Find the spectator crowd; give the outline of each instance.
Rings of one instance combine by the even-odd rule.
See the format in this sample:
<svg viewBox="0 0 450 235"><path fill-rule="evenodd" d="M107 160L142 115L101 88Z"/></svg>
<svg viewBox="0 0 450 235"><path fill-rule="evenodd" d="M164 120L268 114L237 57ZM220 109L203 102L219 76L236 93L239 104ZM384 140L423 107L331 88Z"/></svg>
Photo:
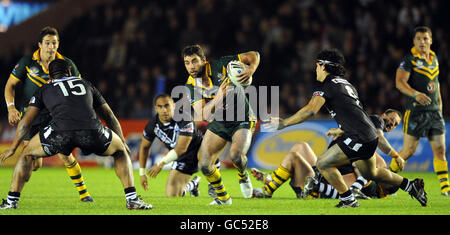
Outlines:
<svg viewBox="0 0 450 235"><path fill-rule="evenodd" d="M433 42L432 49L438 54L440 70L439 78L444 106L444 117L450 117L449 72L449 30L445 31L446 1L392 0L325 0L321 1L307 0L302 1L288 0L248 0L244 1L222 0L157 0L151 1L117 0L99 6L83 14L60 31L61 43L59 51L74 61L84 78L89 80L99 88L119 118L148 119L153 112L152 108L154 95L161 92L170 93L174 86L183 85L188 77L180 53L185 45L201 43L206 49L207 59L253 50L260 51L261 59L259 67L253 78L253 86L280 86L280 115L293 114L309 100L315 76L314 57L323 48L337 48L344 53L346 60L346 77L357 89L362 102L368 113L380 113L387 108L403 109L405 98L395 87L395 72L401 58L412 48L412 30L419 25L429 26L433 32ZM0 60L2 90L9 74L20 57L37 49L35 44L22 46L15 55ZM7 119L7 106L1 109L2 119ZM323 117L330 117L323 111Z"/></svg>

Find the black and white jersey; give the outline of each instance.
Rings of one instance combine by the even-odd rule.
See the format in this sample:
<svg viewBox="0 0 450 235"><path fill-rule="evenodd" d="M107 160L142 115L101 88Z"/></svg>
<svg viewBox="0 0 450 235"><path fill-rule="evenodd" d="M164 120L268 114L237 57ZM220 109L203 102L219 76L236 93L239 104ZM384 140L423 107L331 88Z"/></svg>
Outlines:
<svg viewBox="0 0 450 235"><path fill-rule="evenodd" d="M347 80L337 76L328 75L322 83L318 82L314 90L313 96L322 96L326 100L325 105L331 116L337 123L341 129L345 132L347 136L354 140L357 140L363 143L371 141L377 138L377 135L375 127L368 115L363 109L362 105L359 100L357 91Z"/></svg>
<svg viewBox="0 0 450 235"><path fill-rule="evenodd" d="M197 157L196 151L197 152L202 140L202 134L196 127L194 121L181 121L177 122L173 120L170 122L165 124L160 121L157 114L153 119L148 122L144 129L143 134L144 138L151 142L153 141L155 137L162 141L169 150L174 149L176 146L180 135L185 136L192 136L192 139L185 153L177 159L181 159L183 155L191 154L195 157Z"/></svg>
<svg viewBox="0 0 450 235"><path fill-rule="evenodd" d="M102 125L100 121L96 116L95 109L106 102L100 93L90 82L79 77L64 77L59 79L55 79L44 85L36 91L34 95L30 100L29 105L34 106L40 109L47 108L49 111L52 117L51 125L53 130L65 131L68 130L76 130L97 129Z"/></svg>

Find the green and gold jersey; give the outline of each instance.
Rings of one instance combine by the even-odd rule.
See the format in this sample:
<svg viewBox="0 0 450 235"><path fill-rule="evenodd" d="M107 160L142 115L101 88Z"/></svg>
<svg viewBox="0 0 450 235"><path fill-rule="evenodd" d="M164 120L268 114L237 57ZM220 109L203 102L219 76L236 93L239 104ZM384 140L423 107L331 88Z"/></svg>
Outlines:
<svg viewBox="0 0 450 235"><path fill-rule="evenodd" d="M30 99L39 88L50 80L49 75L49 71L42 66L40 56L40 49L37 49L32 55L28 55L21 58L14 68L10 76L18 80L22 83L23 90L22 95L22 103L18 107L19 112L20 110L22 116L24 115L29 103ZM73 61L57 52L56 54L56 58L65 60L69 63L71 67L71 71L73 76L80 76L79 72ZM48 115L48 111L42 110L40 115L34 122L34 124L40 123L44 116Z"/></svg>
<svg viewBox="0 0 450 235"><path fill-rule="evenodd" d="M422 111L441 110L438 101L439 82L438 80L439 70L439 66L438 59L435 52L431 51L431 62L429 62L424 58L421 57L421 56L415 47L413 47L410 53L403 58L398 69L402 69L410 73L408 84L414 89L425 94L430 97L432 101L430 105L423 106L416 102L413 97L408 97L406 107L407 110L418 111Z"/></svg>
<svg viewBox="0 0 450 235"><path fill-rule="evenodd" d="M235 60L241 60L239 55L233 55L229 56L224 56L217 60L206 63L205 67L208 78L209 79L208 84L203 84L202 78L195 78L190 75L185 85L188 91L191 106L198 102L204 100L208 102L214 98L222 82L228 79L226 71L226 67L229 62ZM224 102L225 112L215 112L214 116L214 120L224 121L246 121L255 119L254 115L247 98L245 94L244 88L235 86L234 95L233 97L227 96ZM230 120L230 117L225 117L227 110L234 110L233 120ZM245 111L243 115L238 114L243 111ZM223 115L222 117L218 117L218 115ZM244 120L240 118L244 116ZM229 84L233 86L232 83Z"/></svg>

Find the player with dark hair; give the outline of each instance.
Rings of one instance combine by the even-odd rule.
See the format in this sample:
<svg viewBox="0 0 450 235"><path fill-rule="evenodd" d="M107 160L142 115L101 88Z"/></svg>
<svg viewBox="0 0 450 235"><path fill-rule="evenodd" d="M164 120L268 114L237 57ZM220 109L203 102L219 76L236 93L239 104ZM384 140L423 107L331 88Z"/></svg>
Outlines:
<svg viewBox="0 0 450 235"><path fill-rule="evenodd" d="M50 63L55 59L61 59L66 60L69 64L72 76L80 76L78 69L70 59L57 52L59 45L59 35L57 29L50 27L45 27L40 31L38 42L39 49L35 51L32 55L28 55L21 58L13 70L8 79L4 90L4 95L8 110L8 118L10 125L15 126L24 115L28 109L28 102L35 92L40 87L45 84L50 80L48 72ZM81 201L86 202L94 202L87 189L81 172L81 168L72 154L65 156L58 154L59 158L63 161L66 167L68 174L78 190ZM50 122L51 118L48 111L43 109L33 123L29 132L24 139L24 146L26 146L31 138ZM18 105L15 102L15 88L22 82L23 91L22 104ZM36 172L42 165L42 157L25 162L33 165L32 170ZM27 180L31 177L31 169L28 173Z"/></svg>
<svg viewBox="0 0 450 235"><path fill-rule="evenodd" d="M155 99L155 109L157 113L147 124L144 129L139 153L140 171L140 181L142 186L146 191L149 187L145 170L150 147L156 136L170 150L161 160L150 168L148 175L153 178L157 176L165 164L173 162L172 169L167 180L166 187L166 196L183 196L189 191L192 197L200 195L198 189L200 177L196 176L191 180L192 175L198 171L198 159L197 155L202 139L202 134L196 127L194 122L183 120L178 122L173 120L175 105L173 100L168 94L160 94Z"/></svg>
<svg viewBox="0 0 450 235"><path fill-rule="evenodd" d="M252 77L259 64L259 53L254 51L229 56L225 56L213 61L207 61L203 49L198 45L185 46L182 51L182 55L185 67L190 76L185 85L188 91L190 103L194 111L194 121L200 121L207 120L209 123L200 148L199 163L202 172L208 181L216 189L217 197L210 205L232 204L231 198L226 189L222 181L221 175L214 164L217 159L219 153L230 141L229 157L238 171L238 177L242 193L245 198L252 198L252 186L246 170L247 166L247 159L246 154L250 146L253 131L256 121L256 119L250 106L243 87L231 85L226 72L227 65L230 61L239 60L245 64L244 69L237 82L245 82ZM225 112L234 111L232 120L228 120L229 116L223 119ZM227 91L228 87L233 88L233 93ZM238 117L241 116L242 120Z"/></svg>
<svg viewBox="0 0 450 235"><path fill-rule="evenodd" d="M98 90L87 81L79 77L71 76L69 63L62 59L54 59L49 66L49 72L51 80L36 91L29 103L29 109L23 118L18 124L17 130L11 147L0 155L1 162L13 155L22 141L30 130L32 123L39 114L40 110L46 108L52 117L52 122L37 134L33 136L20 155L13 174L11 187L6 200L1 204L0 209L17 209L20 194L23 188L27 178L26 172L31 168L30 162L32 158L48 157L60 153L67 157L76 146L86 153L93 153L104 156L113 156L116 173L124 188L127 209L152 209L152 205L146 203L136 195L133 173L128 147L125 142L120 124L110 108ZM97 117L103 118L109 128L105 127Z"/></svg>
<svg viewBox="0 0 450 235"><path fill-rule="evenodd" d="M427 138L432 149L434 170L440 182L441 191L441 195L450 196L450 190L448 176L448 165L445 154L446 150L445 142L445 126L442 111L442 101L439 82L439 64L437 56L435 52L431 50L432 40L432 33L429 27L420 26L414 29L413 42L414 46L411 50L401 61L396 73L396 86L399 91L407 96L406 109L403 120L404 131L403 147L399 154L403 159L408 160L414 153L419 143L419 139L423 137ZM396 172L400 171L394 160L390 165L392 170Z"/></svg>
<svg viewBox="0 0 450 235"><path fill-rule="evenodd" d="M337 50L322 50L316 58L316 77L317 83L310 101L295 114L290 117L285 119L275 118L271 119L270 125L279 129L292 125L306 121L313 116L325 105L333 119L335 119L339 127L344 133L336 139L334 144L318 157L317 168L327 181L337 189L341 200L337 207L358 207L359 204L352 193L349 188L345 183L341 174L337 168L341 166L351 164L354 162L361 173L365 178L398 186L405 191L418 200L422 206L426 206L427 200L423 179L417 179L411 181L385 169L376 167L376 161L374 153L377 147L378 141L378 137L376 129L368 115L363 109L358 97L356 89L343 77L345 70L343 66L345 61L343 55Z"/></svg>

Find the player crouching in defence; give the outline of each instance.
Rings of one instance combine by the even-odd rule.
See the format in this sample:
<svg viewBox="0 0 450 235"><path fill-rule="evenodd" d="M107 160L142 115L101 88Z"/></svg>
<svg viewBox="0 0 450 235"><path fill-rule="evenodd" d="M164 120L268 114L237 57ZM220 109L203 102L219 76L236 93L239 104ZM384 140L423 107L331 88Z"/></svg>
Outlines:
<svg viewBox="0 0 450 235"><path fill-rule="evenodd" d="M0 209L17 209L20 194L26 181L26 172L30 171L31 164L27 164L33 157L48 157L59 153L68 156L76 146L86 153L93 153L104 156L113 156L116 174L122 183L125 192L126 204L127 209L152 209L152 205L146 203L136 194L132 166L129 154L129 149L125 142L120 124L110 108L98 90L85 79L71 76L69 65L65 60L56 59L49 64L49 73L52 80L38 89L30 101L30 108L18 125L16 133L11 147L0 155L1 163L13 155L29 130L33 121L42 109L48 109L52 117L52 123L31 138L29 143L23 150L19 157L13 173L11 186L6 200L0 205ZM109 128L103 126L97 116L104 119Z"/></svg>
<svg viewBox="0 0 450 235"><path fill-rule="evenodd" d="M142 140L139 154L140 170L140 181L142 186L146 191L148 188L148 181L145 173L145 169L151 145L155 137L162 141L170 151L156 164L151 167L148 173L150 177L155 178L160 172L164 165L173 162L172 169L168 177L166 187L166 196L172 197L175 196L183 196L189 191L191 196L199 196L198 188L201 177L196 176L191 180L192 175L198 171L198 153L202 140L202 134L196 127L194 121L190 120L186 120L176 121L173 119L175 107L173 99L168 94L161 94L156 97L155 102L155 109L157 113L154 118L147 123L143 132Z"/></svg>

